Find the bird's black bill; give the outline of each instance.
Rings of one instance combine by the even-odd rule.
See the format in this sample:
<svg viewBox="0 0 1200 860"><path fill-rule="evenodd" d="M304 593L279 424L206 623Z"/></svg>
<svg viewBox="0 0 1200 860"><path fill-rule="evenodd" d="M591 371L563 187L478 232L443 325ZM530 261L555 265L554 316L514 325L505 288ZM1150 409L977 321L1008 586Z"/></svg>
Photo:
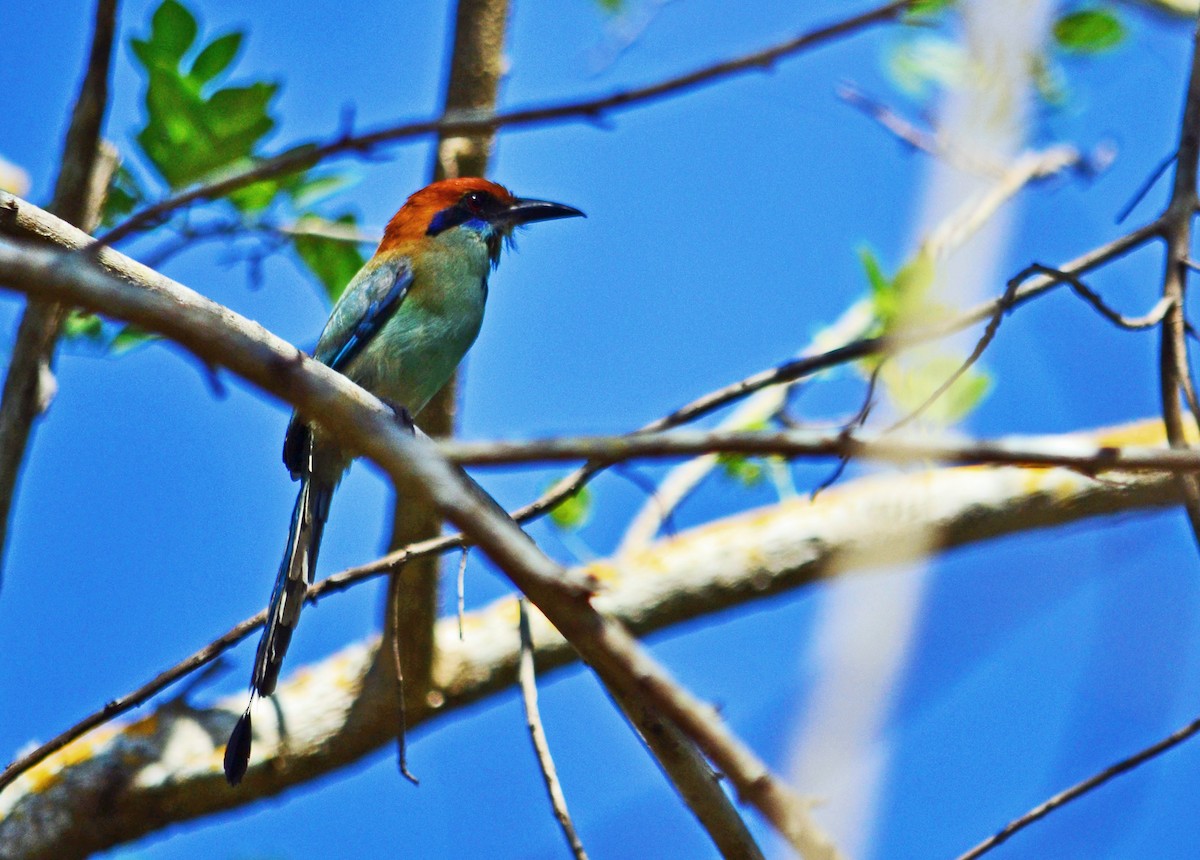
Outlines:
<svg viewBox="0 0 1200 860"><path fill-rule="evenodd" d="M505 220L514 225L521 225L541 221L573 217L586 217L582 210L563 204L540 200L517 198L508 207L505 213Z"/></svg>

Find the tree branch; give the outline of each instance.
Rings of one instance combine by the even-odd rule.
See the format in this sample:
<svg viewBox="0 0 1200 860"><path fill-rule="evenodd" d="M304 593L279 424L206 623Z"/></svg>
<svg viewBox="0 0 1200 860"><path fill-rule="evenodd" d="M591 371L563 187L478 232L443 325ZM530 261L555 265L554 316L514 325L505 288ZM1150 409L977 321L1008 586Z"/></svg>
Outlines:
<svg viewBox="0 0 1200 860"><path fill-rule="evenodd" d="M100 135L108 99L108 82L116 22L117 0L96 0L93 36L86 70L67 131L61 165L50 210L68 222L89 231L95 227L115 162L115 155L105 159ZM0 399L0 569L3 565L9 519L20 471L28 448L33 422L48 408L56 387L52 370L53 357L66 308L56 304L29 301L24 309Z"/></svg>
<svg viewBox="0 0 1200 860"><path fill-rule="evenodd" d="M454 11L453 45L449 59L443 117L458 111L495 112L500 83L509 8L508 0L458 0ZM403 693L410 710L430 692L435 643L434 632L438 606L440 556L434 554L412 559L390 579L385 599L384 636L396 637L405 681ZM434 180L463 176L486 176L495 130L488 129L464 137L440 133L431 174ZM443 522L435 509L398 495L394 497L388 545L391 551L439 536ZM457 409L458 373L434 397L418 416L420 427L434 438L453 436Z"/></svg>
<svg viewBox="0 0 1200 860"><path fill-rule="evenodd" d="M804 33L764 49L722 61L652 84L599 97L500 113L475 114L469 111L445 117L396 125L357 135L347 133L323 144L300 146L258 163L255 167L190 189L147 207L97 239L102 244L113 244L158 222L176 210L199 201L217 199L254 182L304 170L334 156L365 153L383 145L433 134L445 136L473 136L505 128L532 127L569 120L595 121L602 116L695 90L743 73L771 69L778 61L873 25L897 19L918 0L894 0Z"/></svg>
<svg viewBox="0 0 1200 860"><path fill-rule="evenodd" d="M397 425L391 410L337 372L313 360L254 323L159 275L146 288L136 288L91 266L88 256L62 254L0 241L0 281L40 298L69 303L129 321L173 340L208 363L224 366L263 390L288 401L304 414L316 417L344 450L369 458L390 475L398 490L434 504L445 518L463 531L550 620L619 700L641 702L639 732L654 732L665 718L679 726L729 780L740 796L757 808L798 850L805 837L808 804L789 790L718 719L715 712L682 689L642 648L621 624L597 612L591 603L592 583L575 576L544 555L494 501L437 453L435 445ZM270 768L259 753L251 762L246 782L261 780Z"/></svg>
<svg viewBox="0 0 1200 860"><path fill-rule="evenodd" d="M1162 325L1160 353L1160 383L1164 422L1171 447L1186 448L1185 425L1181 397L1188 403L1194 419L1200 419L1200 414L1188 358L1186 306L1187 265L1190 255L1192 222L1198 202L1196 191L1197 168L1200 163L1200 21L1194 35L1192 63L1178 146L1172 195L1161 220L1167 250L1162 297L1169 304ZM1191 475L1180 475L1179 480L1185 509L1195 540L1200 548L1200 483Z"/></svg>
<svg viewBox="0 0 1200 860"><path fill-rule="evenodd" d="M640 635L684 621L834 578L909 563L895 549L911 546L901 538L917 529L939 534L939 551L1091 517L1178 504L1178 490L1169 476L1155 473L1098 481L1071 470L960 467L856 480L825 492L814 502L799 498L704 525L634 553L593 563L573 573L604 583L595 605ZM394 688L384 673L375 671L378 638L349 647L283 681L274 699L287 719L288 735L256 738L255 749L275 766L264 766L237 793L226 790L220 762L221 745L245 703L238 695L201 710L170 700L136 723L93 731L24 774L0 794L0 844L25 847L25 855L68 858L127 841L172 823L244 805L341 767L394 741ZM465 617L463 640L452 617L438 622L433 694L411 717L414 726L513 685L519 651L516 601L508 598ZM1164 442L1161 422L1146 423L1062 437L1063 446L1146 447ZM530 618L538 665L543 673L579 657L537 611ZM309 595L325 597L372 574L347 573L316 584ZM193 669L228 648L229 634L190 659ZM237 640L263 621L261 613L230 631ZM98 822L86 812L105 797L111 814ZM113 796L112 783L129 787ZM77 855L64 846L86 845Z"/></svg>
<svg viewBox="0 0 1200 860"><path fill-rule="evenodd" d="M1144 472L1168 472L1176 475L1200 472L1200 451L1159 448L1107 446L1059 436L1027 437L1017 436L991 440L968 439L958 436L935 437L865 430L828 432L796 429L776 431L715 430L626 435L483 441L446 440L438 444L444 457L461 465L490 466L568 461L586 459L607 463L636 459L668 459L718 453L795 458L854 458L908 465L938 462L949 464L1070 468L1086 475Z"/></svg>

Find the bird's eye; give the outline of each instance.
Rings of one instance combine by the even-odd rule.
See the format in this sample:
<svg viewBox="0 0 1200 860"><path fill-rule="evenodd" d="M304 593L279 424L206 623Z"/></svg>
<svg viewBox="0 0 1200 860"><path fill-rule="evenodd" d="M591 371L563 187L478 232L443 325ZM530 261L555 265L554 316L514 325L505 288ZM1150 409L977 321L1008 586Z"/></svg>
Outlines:
<svg viewBox="0 0 1200 860"><path fill-rule="evenodd" d="M477 191L473 191L466 194L462 199L462 203L470 212L475 213L481 212L488 200L488 196L485 192Z"/></svg>

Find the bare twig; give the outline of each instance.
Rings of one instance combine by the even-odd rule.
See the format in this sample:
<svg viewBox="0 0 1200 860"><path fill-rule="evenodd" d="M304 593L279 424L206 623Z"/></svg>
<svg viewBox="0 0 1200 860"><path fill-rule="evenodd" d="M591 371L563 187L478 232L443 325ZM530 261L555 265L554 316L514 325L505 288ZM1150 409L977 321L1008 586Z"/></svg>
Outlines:
<svg viewBox="0 0 1200 860"><path fill-rule="evenodd" d="M1176 746L1200 732L1200 719L1197 719L1158 742L1059 793L1008 824L1000 831L959 856L956 860L974 860L1006 841L1016 833L1059 808Z"/></svg>
<svg viewBox="0 0 1200 860"><path fill-rule="evenodd" d="M1163 299L1170 303L1162 324L1160 355L1160 382L1164 422L1171 447L1188 448L1180 396L1188 403L1194 419L1200 413L1190 372L1186 329L1185 300L1187 285L1187 260L1190 255L1192 224L1197 205L1196 180L1200 154L1200 22L1198 22L1193 49L1192 63L1175 164L1174 182L1170 201L1161 218L1163 234L1168 248L1163 285ZM1179 481L1185 508L1195 539L1200 545L1200 483L1192 476L1180 476Z"/></svg>
<svg viewBox="0 0 1200 860"><path fill-rule="evenodd" d="M345 133L323 144L295 148L258 163L255 167L188 190L144 209L96 240L108 246L161 221L172 212L198 201L216 199L254 182L304 170L334 156L361 153L398 141L435 134L446 136L471 136L507 127L529 127L575 119L594 122L601 116L694 90L746 72L770 70L779 60L874 25L897 19L916 0L892 0L861 13L800 34L781 43L652 84L599 97L500 113L463 111L440 118L387 127L359 135Z"/></svg>
<svg viewBox="0 0 1200 860"><path fill-rule="evenodd" d="M104 158L101 132L108 99L108 82L117 11L117 0L96 0L93 36L86 70L67 133L61 165L50 210L68 222L90 231L95 225L116 158ZM52 372L53 355L67 308L61 306L28 301L21 320L0 399L0 568L2 564L11 509L34 421L47 409L57 387Z"/></svg>
<svg viewBox="0 0 1200 860"><path fill-rule="evenodd" d="M665 433L584 437L557 437L524 441L467 442L448 439L438 445L448 460L464 465L489 466L587 459L607 463L632 459L675 458L714 453L808 458L851 457L908 465L937 461L949 464L1069 468L1090 476L1105 472L1169 472L1175 474L1200 473L1200 451L1063 443L1054 437L1013 437L995 440L973 440L960 437L932 438L926 435L907 437L887 431L823 432L800 430L756 431L674 431Z"/></svg>
<svg viewBox="0 0 1200 860"><path fill-rule="evenodd" d="M997 178L1002 177L1006 171L1004 165L983 159L953 147L935 133L920 127L885 104L869 96L851 82L843 82L836 90L838 97L874 121L885 130L909 147L946 162L966 172Z"/></svg>
<svg viewBox="0 0 1200 860"><path fill-rule="evenodd" d="M518 602L519 612L519 627L521 646L518 675L527 726L538 763L555 816L572 853L579 860L586 860L587 855L570 816L542 723L538 703L538 696L532 637L528 618L529 608L526 598L520 598Z"/></svg>

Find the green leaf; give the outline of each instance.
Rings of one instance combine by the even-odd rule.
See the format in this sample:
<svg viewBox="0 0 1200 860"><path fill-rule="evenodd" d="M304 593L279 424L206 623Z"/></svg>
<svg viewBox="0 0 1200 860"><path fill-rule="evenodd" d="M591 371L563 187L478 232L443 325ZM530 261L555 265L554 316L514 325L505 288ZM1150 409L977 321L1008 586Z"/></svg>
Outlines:
<svg viewBox="0 0 1200 860"><path fill-rule="evenodd" d="M893 289L893 282L885 275L879 262L873 251L869 247L863 246L858 249L858 254L867 277L871 295L877 297L890 293Z"/></svg>
<svg viewBox="0 0 1200 860"><path fill-rule="evenodd" d="M213 41L204 48L192 63L190 77L201 85L208 83L227 68L239 52L243 37L242 32L231 32Z"/></svg>
<svg viewBox="0 0 1200 860"><path fill-rule="evenodd" d="M86 340L98 343L103 341L104 332L102 319L95 314L72 309L67 315L62 325L62 333L65 338L71 340Z"/></svg>
<svg viewBox="0 0 1200 860"><path fill-rule="evenodd" d="M145 95L146 123L136 138L148 160L171 188L178 188L209 177L214 173L251 158L260 141L273 130L275 123L269 108L279 89L277 84L259 81L244 86L223 88L207 95L204 88L230 67L241 46L243 33L228 33L203 46L185 72L183 57L196 40L196 19L176 0L166 0L154 14L150 39L133 41L134 54L147 72L148 82Z"/></svg>
<svg viewBox="0 0 1200 860"><path fill-rule="evenodd" d="M901 89L915 97L924 97L934 85L957 90L966 80L969 60L963 47L947 39L933 36L925 36L908 39L898 44L889 55L887 64L889 74Z"/></svg>
<svg viewBox="0 0 1200 860"><path fill-rule="evenodd" d="M718 455L717 460L718 464L726 476L746 487L751 487L761 483L766 476L763 460L757 457L750 457L740 454L723 453Z"/></svg>
<svg viewBox="0 0 1200 860"><path fill-rule="evenodd" d="M549 518L553 525L562 530L576 530L584 526L590 517L592 506L592 496L589 488L586 485L560 502L549 511Z"/></svg>
<svg viewBox="0 0 1200 860"><path fill-rule="evenodd" d="M599 6L606 12L610 14L616 14L622 11L624 4L624 0L596 0Z"/></svg>
<svg viewBox="0 0 1200 860"><path fill-rule="evenodd" d="M113 224L125 217L146 200L146 193L136 178L124 164L120 164L114 173L105 197L101 215L101 224L105 226Z"/></svg>
<svg viewBox="0 0 1200 860"><path fill-rule="evenodd" d="M109 343L109 349L112 355L120 356L148 343L160 339L159 335L145 331L131 324L122 327Z"/></svg>
<svg viewBox="0 0 1200 860"><path fill-rule="evenodd" d="M956 372L963 362L959 357L940 354L901 366L897 361L884 366L881 378L888 392L899 408L906 414L915 410ZM973 366L960 376L923 414L926 419L944 425L956 423L975 409L991 389L991 376Z"/></svg>
<svg viewBox="0 0 1200 860"><path fill-rule="evenodd" d="M923 20L932 17L954 5L955 0L917 0L907 8L905 15L905 21L909 23Z"/></svg>
<svg viewBox="0 0 1200 860"><path fill-rule="evenodd" d="M176 0L164 0L152 16L151 25L150 47L160 56L178 63L194 42L198 31L197 21L190 11Z"/></svg>
<svg viewBox="0 0 1200 860"><path fill-rule="evenodd" d="M1125 36L1125 27L1117 16L1109 10L1098 8L1077 10L1062 17L1054 24L1053 31L1056 42L1065 51L1083 54L1092 54L1110 50L1121 42Z"/></svg>
<svg viewBox="0 0 1200 860"><path fill-rule="evenodd" d="M294 205L301 208L307 207L324 200L332 196L355 182L353 177L343 174L328 174L316 176L304 174L297 177L295 181L287 190L291 197Z"/></svg>
<svg viewBox="0 0 1200 860"><path fill-rule="evenodd" d="M336 302L351 279L364 264L365 258L355 242L310 235L297 235L292 238L295 250L305 265L317 278L332 302ZM330 223L314 215L305 215L297 225ZM356 218L350 214L344 214L333 223L355 226Z"/></svg>
<svg viewBox="0 0 1200 860"><path fill-rule="evenodd" d="M909 304L923 300L928 294L935 278L935 268L932 256L923 246L912 258L905 263L897 273L894 280L894 288L905 300Z"/></svg>

